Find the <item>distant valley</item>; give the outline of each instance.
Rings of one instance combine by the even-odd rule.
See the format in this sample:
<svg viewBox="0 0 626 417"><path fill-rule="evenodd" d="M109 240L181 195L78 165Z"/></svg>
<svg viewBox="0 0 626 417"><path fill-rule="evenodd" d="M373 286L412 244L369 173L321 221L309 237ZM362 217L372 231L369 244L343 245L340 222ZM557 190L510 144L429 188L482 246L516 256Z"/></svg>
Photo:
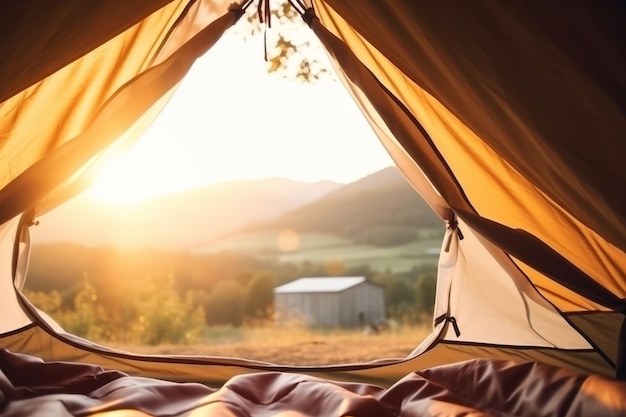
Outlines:
<svg viewBox="0 0 626 417"><path fill-rule="evenodd" d="M367 265L375 269L400 271L423 266L434 267L444 228L443 224L395 167L389 167L346 185L327 181L309 184L277 178L273 179L224 183L188 192L154 198L131 206L112 206L84 196L79 197L41 218L38 226L32 228L31 234L35 245L62 243L71 243L89 246L115 246L121 248L148 248L160 250L189 252L196 255L228 252L259 256L283 262L311 262L320 264L339 263L344 267Z"/></svg>
<svg viewBox="0 0 626 417"><path fill-rule="evenodd" d="M69 242L93 246L114 246L126 248L146 247L168 250L190 251L203 243L254 222L272 219L295 208L308 204L344 185L328 181L309 184L278 178L260 180L228 182L186 192L156 197L129 206L108 204L87 195L79 196L41 217L37 226L30 229L34 244Z"/></svg>

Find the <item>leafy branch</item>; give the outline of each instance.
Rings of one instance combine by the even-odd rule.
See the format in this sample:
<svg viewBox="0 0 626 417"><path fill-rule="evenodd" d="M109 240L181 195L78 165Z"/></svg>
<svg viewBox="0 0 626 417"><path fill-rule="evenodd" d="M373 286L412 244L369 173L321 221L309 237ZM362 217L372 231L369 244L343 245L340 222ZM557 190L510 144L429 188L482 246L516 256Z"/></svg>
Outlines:
<svg viewBox="0 0 626 417"><path fill-rule="evenodd" d="M259 16L259 9L253 5L247 8L245 16L240 22L239 35L246 39L256 36L265 36L265 55L268 73L275 73L287 78L303 82L313 83L324 77L334 77L330 64L319 41L294 8L287 0L277 0L279 4L273 4L269 16Z"/></svg>

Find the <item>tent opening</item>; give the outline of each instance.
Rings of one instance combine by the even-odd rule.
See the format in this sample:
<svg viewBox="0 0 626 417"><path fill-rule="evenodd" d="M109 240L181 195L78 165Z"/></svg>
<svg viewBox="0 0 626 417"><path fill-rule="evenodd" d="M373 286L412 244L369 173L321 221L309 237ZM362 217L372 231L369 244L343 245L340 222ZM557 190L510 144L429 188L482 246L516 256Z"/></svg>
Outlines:
<svg viewBox="0 0 626 417"><path fill-rule="evenodd" d="M25 293L36 306L46 312L69 333L125 351L155 354L196 354L240 357L282 364L323 365L406 357L431 332L437 262L445 225L402 176L340 81L314 33L287 7L263 28L255 26L257 9L253 8L205 54L199 58L141 139L97 173L94 187L38 219L39 224L31 229L33 245ZM346 345L364 346L360 351L341 349Z"/></svg>

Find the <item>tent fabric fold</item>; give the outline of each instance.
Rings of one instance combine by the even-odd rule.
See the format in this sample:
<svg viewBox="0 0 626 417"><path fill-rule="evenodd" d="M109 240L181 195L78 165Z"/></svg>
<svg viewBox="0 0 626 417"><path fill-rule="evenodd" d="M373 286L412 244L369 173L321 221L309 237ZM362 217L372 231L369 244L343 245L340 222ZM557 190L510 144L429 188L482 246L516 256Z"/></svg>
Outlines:
<svg viewBox="0 0 626 417"><path fill-rule="evenodd" d="M388 91L377 82L374 77L349 51L340 41L322 27L313 23L312 26L324 44L338 61L340 66L352 80L358 86L375 102L375 106L389 126L393 126L395 135L415 160L420 162L420 166L427 170L428 176L440 181L435 185L457 214L462 214L465 220L511 254L565 285L593 301L621 312L626 308L626 301L615 296L540 241L526 232L513 230L483 218L468 210L473 209L460 190L453 175L448 174L449 168L440 162L441 157L431 150L430 138L418 121L412 121L406 108L389 97ZM419 137L423 138L424 146L416 145ZM425 157L430 154L430 159Z"/></svg>
<svg viewBox="0 0 626 417"><path fill-rule="evenodd" d="M623 188L626 180L620 156L626 151L621 132L625 130L623 95L625 87L623 71L626 67L623 21L626 11L613 1L605 8L579 4L569 10L565 19L562 7L531 4L507 4L486 2L448 4L445 8L426 3L415 5L411 2L353 4L346 1L332 0L327 2L360 34L397 65L400 70L441 102L504 158L548 195L614 244L626 250L625 202L614 191ZM566 77L556 68L567 68ZM580 43L581 32L588 38ZM561 26L554 23L568 20ZM586 146L592 140L594 147Z"/></svg>
<svg viewBox="0 0 626 417"><path fill-rule="evenodd" d="M440 102L426 92L430 87L427 79L422 86L416 84L382 53L369 43L360 32L350 26L343 18L365 19L369 16L382 17L377 14L368 14L359 6L359 13L339 15L324 3L316 7L323 24L345 41L349 48L374 74L380 81L421 123L461 187L472 206L481 216L515 229L521 229L535 236L558 251L571 262L622 298L626 295L624 285L624 270L618 266L624 264L624 252L568 213L569 207L561 207L539 190L536 184L531 182L513 168L508 159L494 151L485 139L461 122L457 114L453 114L446 103ZM403 39L402 45L409 44L410 38L401 37L403 32L412 30L401 25L412 13L420 15L415 19L424 19L427 15L425 10L403 10L402 17L393 27L398 30L397 37ZM492 117L484 121L487 129L503 121ZM379 24L378 19L372 19L363 31L371 30ZM438 56L431 59L426 55L420 68L427 66L431 60L437 62ZM450 201L456 207L467 210L460 201ZM526 151L529 161L536 162L535 154ZM578 138L595 147L595 142L585 137ZM498 37L498 27L493 30L493 37ZM533 277L533 281L543 280L541 276ZM570 103L564 102L556 111ZM488 43L483 42L484 48L491 47ZM499 79L490 79L490 83L496 83ZM414 56L406 52L406 59ZM410 149L414 145L403 142ZM388 27L386 36L392 36ZM574 136L568 136L567 140L573 140ZM603 160L597 165L603 168ZM511 135L506 133L501 140ZM383 42L379 35L376 40ZM464 34L471 39L472 34ZM616 224L619 229L625 229Z"/></svg>
<svg viewBox="0 0 626 417"><path fill-rule="evenodd" d="M3 207L0 221L5 221L17 215L25 207L32 208L71 175L108 145L110 145L128 129L164 94L176 86L197 58L209 48L221 35L229 27L240 17L241 13L233 11L214 22L188 41L164 61L150 68L128 81L109 98L96 113L83 132L49 153L15 178L0 191L0 201Z"/></svg>
<svg viewBox="0 0 626 417"><path fill-rule="evenodd" d="M403 416L416 415L429 416L494 415L572 416L585 415L620 416L626 411L625 385L595 376L584 376L547 365L530 362L518 363L499 361L473 360L408 374L388 388L370 384L343 382L297 374L270 372L237 376L221 387L134 377L88 364L55 362L45 362L30 356L11 353L3 349L0 354L4 366L0 375L1 403L6 415L15 416L52 413L59 415L84 415L104 416L117 411L116 416L157 415L199 416L210 415L245 416L256 415L333 416ZM474 380L476 384L458 384L466 380Z"/></svg>
<svg viewBox="0 0 626 417"><path fill-rule="evenodd" d="M5 41L0 48L0 61L12 65L3 65L0 71L0 103L26 89L81 57L155 12L167 6L170 0L143 2L126 2L121 0L102 2L96 5L89 5L79 0L64 1L63 7L50 8L50 2L46 0L37 0L28 2L10 2L11 13L3 13L0 19L0 33Z"/></svg>

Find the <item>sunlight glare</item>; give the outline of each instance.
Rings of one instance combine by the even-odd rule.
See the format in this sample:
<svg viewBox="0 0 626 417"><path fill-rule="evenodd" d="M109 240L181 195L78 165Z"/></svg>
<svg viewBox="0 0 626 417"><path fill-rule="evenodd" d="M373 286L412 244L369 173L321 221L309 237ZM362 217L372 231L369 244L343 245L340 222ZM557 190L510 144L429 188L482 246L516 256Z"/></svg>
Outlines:
<svg viewBox="0 0 626 417"><path fill-rule="evenodd" d="M116 205L130 205L141 201L147 196L146 187L139 184L141 176L135 175L135 171L139 168L133 166L132 159L126 152L114 158L105 165L98 174L94 185L89 189L88 194L106 202Z"/></svg>
<svg viewBox="0 0 626 417"><path fill-rule="evenodd" d="M300 238L299 234L295 231L290 229L282 230L278 235L277 240L277 244L279 248L282 252L294 252L299 248L300 244Z"/></svg>
<svg viewBox="0 0 626 417"><path fill-rule="evenodd" d="M102 171L89 193L100 200L113 204L133 204L154 196L178 192L226 181L281 177L308 183L325 180L347 183L393 164L363 116L340 82L330 79L321 80L313 84L299 82L266 72L263 56L263 39L260 35L244 41L240 36L228 32L222 40L196 62L162 112L133 148L109 163Z"/></svg>
<svg viewBox="0 0 626 417"><path fill-rule="evenodd" d="M194 186L191 174L184 169L185 165L176 160L175 155L171 153L167 156L155 154L155 150L146 149L139 143L136 147L118 155L110 160L98 173L94 185L86 192L90 196L107 203L115 205L133 205L152 197L163 194L181 192Z"/></svg>

